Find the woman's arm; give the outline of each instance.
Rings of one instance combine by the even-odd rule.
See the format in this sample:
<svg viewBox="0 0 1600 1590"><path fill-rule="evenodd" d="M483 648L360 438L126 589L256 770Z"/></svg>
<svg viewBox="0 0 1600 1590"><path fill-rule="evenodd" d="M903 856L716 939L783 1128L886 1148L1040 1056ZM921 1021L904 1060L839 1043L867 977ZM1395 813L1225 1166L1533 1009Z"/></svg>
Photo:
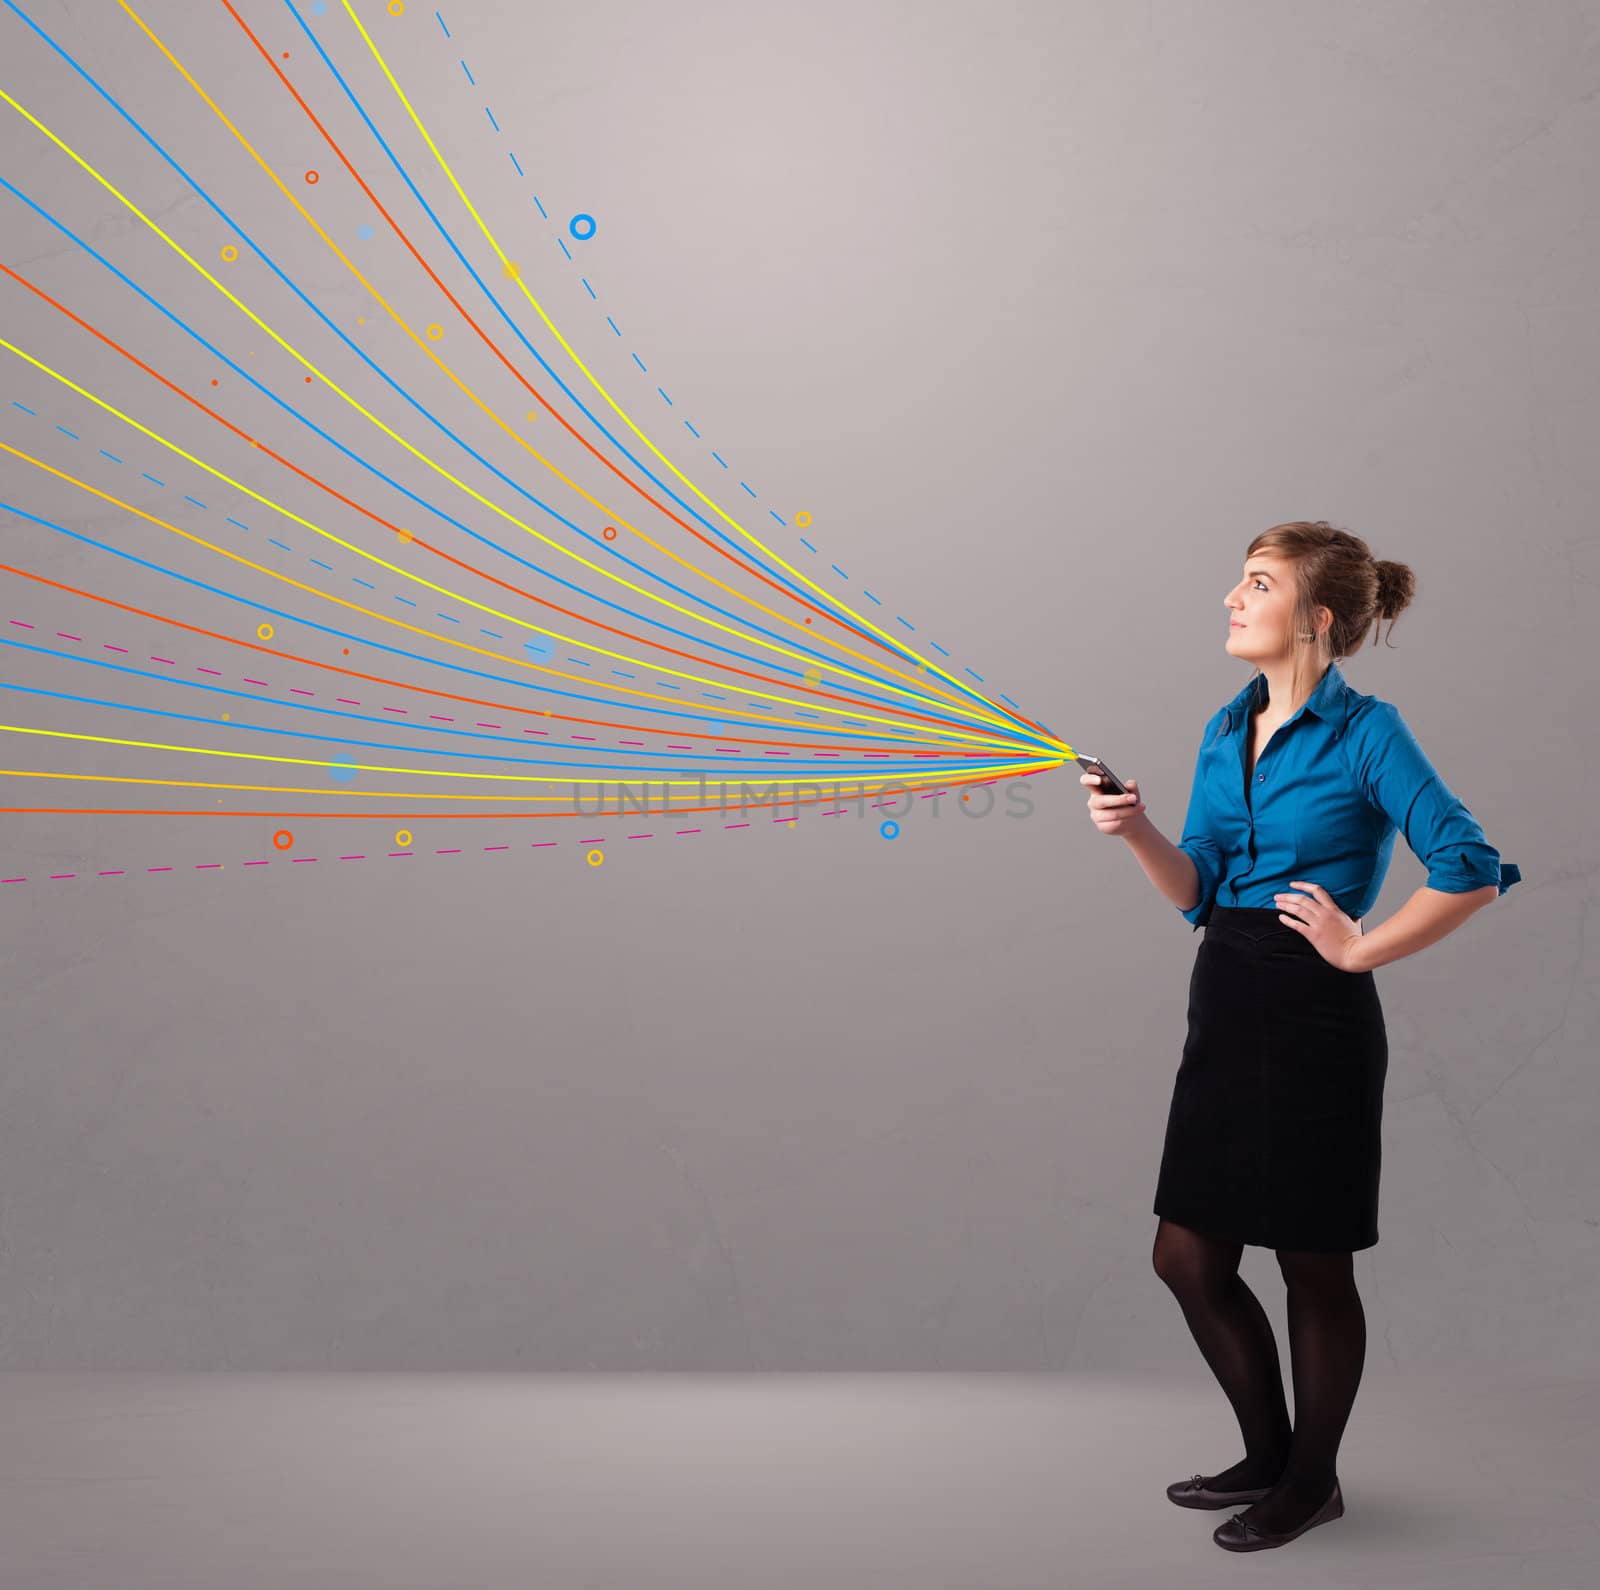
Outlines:
<svg viewBox="0 0 1600 1590"><path fill-rule="evenodd" d="M1201 882L1198 870L1191 856L1169 841L1142 811L1122 836L1156 888L1174 905L1183 911L1192 911L1200 903Z"/></svg>
<svg viewBox="0 0 1600 1590"><path fill-rule="evenodd" d="M1344 969L1353 972L1369 971L1419 951L1451 933L1477 911L1499 896L1499 886L1491 884L1459 893L1443 892L1427 886L1420 887L1392 916L1370 932L1361 934L1350 947L1351 960Z"/></svg>

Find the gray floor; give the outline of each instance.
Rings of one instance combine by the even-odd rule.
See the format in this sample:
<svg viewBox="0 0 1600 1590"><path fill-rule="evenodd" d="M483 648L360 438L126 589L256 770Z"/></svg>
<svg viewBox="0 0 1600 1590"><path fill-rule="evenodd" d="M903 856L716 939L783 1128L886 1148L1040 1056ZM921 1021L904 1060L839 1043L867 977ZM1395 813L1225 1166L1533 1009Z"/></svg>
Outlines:
<svg viewBox="0 0 1600 1590"><path fill-rule="evenodd" d="M1244 1557L1219 1550L1209 1533L1228 1513L1178 1510L1162 1494L1167 1482L1239 1457L1237 1431L1216 1387L1204 1382L1023 1376L547 1377L476 1375L0 1375L0 1587L16 1590L283 1590L290 1586L433 1590L693 1587L958 1590L1260 1583L1418 1590L1591 1590L1600 1580L1600 1385L1529 1378L1481 1388L1450 1379L1384 1378L1368 1369L1340 1459L1347 1514L1281 1549Z"/></svg>

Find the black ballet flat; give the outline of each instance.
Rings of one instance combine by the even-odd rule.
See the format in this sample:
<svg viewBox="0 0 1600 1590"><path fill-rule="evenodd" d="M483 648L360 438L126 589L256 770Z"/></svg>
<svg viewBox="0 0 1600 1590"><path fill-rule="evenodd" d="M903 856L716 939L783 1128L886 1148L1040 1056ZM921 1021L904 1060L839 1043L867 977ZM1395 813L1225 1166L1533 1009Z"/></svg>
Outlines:
<svg viewBox="0 0 1600 1590"><path fill-rule="evenodd" d="M1345 1510L1338 1480L1328 1499L1304 1524L1293 1530L1281 1533L1264 1532L1244 1521L1242 1514L1236 1514L1213 1531L1213 1539L1218 1545L1230 1551L1252 1551L1282 1546L1297 1538L1311 1528L1342 1516Z"/></svg>
<svg viewBox="0 0 1600 1590"><path fill-rule="evenodd" d="M1214 1490L1207 1487L1204 1475L1195 1474L1188 1480L1169 1485L1166 1490L1167 1497L1177 1505L1191 1508L1214 1509L1251 1503L1266 1497L1271 1487L1237 1490Z"/></svg>

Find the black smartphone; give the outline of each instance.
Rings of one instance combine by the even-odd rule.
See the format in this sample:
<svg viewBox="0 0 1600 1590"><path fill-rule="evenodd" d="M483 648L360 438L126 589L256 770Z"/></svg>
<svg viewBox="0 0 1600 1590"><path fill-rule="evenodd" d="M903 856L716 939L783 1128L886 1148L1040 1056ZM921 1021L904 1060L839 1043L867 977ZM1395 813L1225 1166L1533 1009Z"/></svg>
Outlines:
<svg viewBox="0 0 1600 1590"><path fill-rule="evenodd" d="M1085 755L1076 755L1075 759L1087 772L1099 775L1102 781L1098 788L1099 793L1125 794L1131 793L1126 786L1099 758Z"/></svg>

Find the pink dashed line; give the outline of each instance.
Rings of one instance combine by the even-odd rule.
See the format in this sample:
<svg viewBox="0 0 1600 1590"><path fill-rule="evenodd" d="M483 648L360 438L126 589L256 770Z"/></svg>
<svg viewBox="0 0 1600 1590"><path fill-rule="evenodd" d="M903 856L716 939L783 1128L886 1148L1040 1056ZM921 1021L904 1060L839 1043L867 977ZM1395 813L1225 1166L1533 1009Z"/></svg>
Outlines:
<svg viewBox="0 0 1600 1590"><path fill-rule="evenodd" d="M82 643L83 637L56 631L57 638L63 638L77 642Z"/></svg>
<svg viewBox="0 0 1600 1590"><path fill-rule="evenodd" d="M176 666L175 660L152 656L148 659L153 662L157 662L172 666Z"/></svg>
<svg viewBox="0 0 1600 1590"><path fill-rule="evenodd" d="M13 619L9 622L16 626L31 630L36 626L19 620Z"/></svg>

